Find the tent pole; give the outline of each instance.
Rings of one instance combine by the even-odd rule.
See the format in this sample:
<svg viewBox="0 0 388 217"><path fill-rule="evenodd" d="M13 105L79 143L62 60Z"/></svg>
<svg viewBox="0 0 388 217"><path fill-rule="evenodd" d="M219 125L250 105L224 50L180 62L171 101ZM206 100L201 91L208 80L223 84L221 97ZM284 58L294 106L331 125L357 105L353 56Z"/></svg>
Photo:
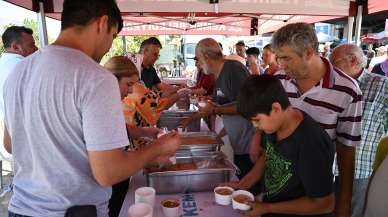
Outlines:
<svg viewBox="0 0 388 217"><path fill-rule="evenodd" d="M124 35L121 37L122 41L124 55L127 55L128 53L126 41L126 37Z"/></svg>
<svg viewBox="0 0 388 217"><path fill-rule="evenodd" d="M348 23L346 28L347 32L346 33L347 43L351 43L352 41L353 29L354 17L348 17Z"/></svg>
<svg viewBox="0 0 388 217"><path fill-rule="evenodd" d="M358 8L356 20L355 31L355 44L359 46L361 42L360 40L361 32L362 16L363 6L361 5L359 5Z"/></svg>
<svg viewBox="0 0 388 217"><path fill-rule="evenodd" d="M40 46L41 48L45 47L48 43L48 39L46 22L44 9L44 5L43 1L39 1L39 11L37 14L38 26L39 32Z"/></svg>

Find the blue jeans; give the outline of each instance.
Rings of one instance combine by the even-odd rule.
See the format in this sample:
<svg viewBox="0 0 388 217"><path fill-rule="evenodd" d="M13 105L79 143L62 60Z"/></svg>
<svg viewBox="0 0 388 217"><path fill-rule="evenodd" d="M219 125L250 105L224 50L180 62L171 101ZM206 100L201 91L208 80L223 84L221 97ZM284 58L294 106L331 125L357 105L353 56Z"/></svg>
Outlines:
<svg viewBox="0 0 388 217"><path fill-rule="evenodd" d="M29 216L28 216L16 214L10 211L8 211L8 217L31 217Z"/></svg>

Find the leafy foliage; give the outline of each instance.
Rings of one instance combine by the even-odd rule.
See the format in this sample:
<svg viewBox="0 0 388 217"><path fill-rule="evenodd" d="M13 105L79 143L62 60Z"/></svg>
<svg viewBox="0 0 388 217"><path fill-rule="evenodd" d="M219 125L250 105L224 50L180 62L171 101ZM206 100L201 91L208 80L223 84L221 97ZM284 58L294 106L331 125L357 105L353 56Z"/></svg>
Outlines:
<svg viewBox="0 0 388 217"><path fill-rule="evenodd" d="M119 37L115 38L112 44L111 48L103 58L102 57L101 64L102 64L106 63L111 57L119 55L124 55L123 41L122 36L117 36ZM127 47L127 52L130 53L137 53L139 50L141 43L141 42L150 37L151 36L125 36L126 43Z"/></svg>

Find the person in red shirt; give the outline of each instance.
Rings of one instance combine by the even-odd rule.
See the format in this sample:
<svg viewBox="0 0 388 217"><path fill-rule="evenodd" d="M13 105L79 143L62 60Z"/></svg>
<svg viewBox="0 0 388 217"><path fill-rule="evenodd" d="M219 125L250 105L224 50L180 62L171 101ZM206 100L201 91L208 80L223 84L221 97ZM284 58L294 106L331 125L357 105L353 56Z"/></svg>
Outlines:
<svg viewBox="0 0 388 217"><path fill-rule="evenodd" d="M193 89L193 94L201 95L206 96L211 96L213 93L214 88L215 78L213 74L207 75L203 73L203 70L198 60L194 57L196 68L197 66L197 72L198 72L197 76L197 80L196 85Z"/></svg>
<svg viewBox="0 0 388 217"><path fill-rule="evenodd" d="M263 49L263 53L262 57L264 65L265 66L267 67L264 72L266 74L273 75L277 70L278 72L279 68L278 63L277 63L275 54L272 49L271 44L267 44Z"/></svg>

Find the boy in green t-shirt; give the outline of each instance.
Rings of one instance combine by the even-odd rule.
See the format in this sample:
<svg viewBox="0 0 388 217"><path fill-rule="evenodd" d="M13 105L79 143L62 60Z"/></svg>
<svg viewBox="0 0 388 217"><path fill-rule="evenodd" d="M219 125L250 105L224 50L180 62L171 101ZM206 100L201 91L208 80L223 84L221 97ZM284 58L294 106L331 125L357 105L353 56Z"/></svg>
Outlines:
<svg viewBox="0 0 388 217"><path fill-rule="evenodd" d="M334 189L332 168L335 150L328 134L307 114L291 106L286 92L278 79L270 75L249 76L242 88L238 100L238 111L258 129L263 131L261 144L263 149L262 154L251 171L238 183L233 187L242 188L249 188L263 177L264 183L263 201L256 201L251 204L253 210L240 212L249 216L316 216L328 216L334 207Z"/></svg>

